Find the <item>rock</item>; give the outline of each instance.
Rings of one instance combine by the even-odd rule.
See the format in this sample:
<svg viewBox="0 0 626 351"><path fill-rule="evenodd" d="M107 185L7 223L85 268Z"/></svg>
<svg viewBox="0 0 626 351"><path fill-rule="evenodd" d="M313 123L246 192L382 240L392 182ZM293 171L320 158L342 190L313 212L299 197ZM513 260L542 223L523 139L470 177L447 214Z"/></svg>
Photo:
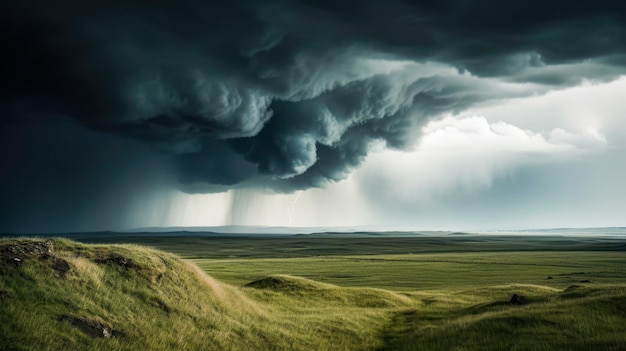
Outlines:
<svg viewBox="0 0 626 351"><path fill-rule="evenodd" d="M580 283L589 283L592 281L588 280L581 280Z"/></svg>
<svg viewBox="0 0 626 351"><path fill-rule="evenodd" d="M82 332L94 338L104 338L117 337L124 336L124 333L113 329L107 323L100 321L92 319L86 318L72 317L72 316L63 315L58 318L62 321L67 321L74 327L78 329Z"/></svg>
<svg viewBox="0 0 626 351"><path fill-rule="evenodd" d="M35 241L23 240L25 241L8 243L0 246L0 274L5 274L13 272L27 262L35 260L44 262L57 272L62 278L70 270L70 266L68 262L62 259L56 257L52 241Z"/></svg>
<svg viewBox="0 0 626 351"><path fill-rule="evenodd" d="M58 258L56 258L53 263L52 268L58 273L60 277L64 278L67 273L70 269L70 265L69 264L66 260Z"/></svg>
<svg viewBox="0 0 626 351"><path fill-rule="evenodd" d="M34 241L30 242L27 242L15 244L11 244L0 247L0 256L6 259L10 257L10 258L22 260L26 258L39 258L46 259L54 257L53 245L51 241L45 241L41 242Z"/></svg>
<svg viewBox="0 0 626 351"><path fill-rule="evenodd" d="M552 276L548 276L547 278L548 280L553 279Z"/></svg>
<svg viewBox="0 0 626 351"><path fill-rule="evenodd" d="M513 294L513 295L510 300L510 303L516 305L521 305L526 304L528 303L528 299L524 296L523 295Z"/></svg>
<svg viewBox="0 0 626 351"><path fill-rule="evenodd" d="M120 266L126 269L126 270L139 268L139 266L135 264L133 260L117 254L112 254L107 257L99 257L94 259L94 262L98 264L111 264Z"/></svg>

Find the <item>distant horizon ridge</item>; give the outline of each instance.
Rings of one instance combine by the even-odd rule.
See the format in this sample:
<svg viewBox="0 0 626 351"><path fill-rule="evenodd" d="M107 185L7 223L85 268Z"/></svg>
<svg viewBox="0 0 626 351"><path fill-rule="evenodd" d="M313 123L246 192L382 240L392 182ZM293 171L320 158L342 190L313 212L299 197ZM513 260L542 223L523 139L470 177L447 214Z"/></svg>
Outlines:
<svg viewBox="0 0 626 351"><path fill-rule="evenodd" d="M179 226L145 227L117 230L66 231L62 232L14 233L8 232L0 233L0 235L43 235L47 236L98 233L113 233L117 234L150 233L160 234L167 233L180 233L185 232L236 235L277 235L322 234L339 233L343 234L358 233L406 233L419 233L426 234L431 233L452 234L456 233L471 234L489 234L526 233L530 234L535 233L591 234L626 234L626 226L590 227L566 227L544 228L509 229L467 230L441 229L424 229L402 228L374 225L352 226L318 226L302 227L280 226L232 225L225 226Z"/></svg>

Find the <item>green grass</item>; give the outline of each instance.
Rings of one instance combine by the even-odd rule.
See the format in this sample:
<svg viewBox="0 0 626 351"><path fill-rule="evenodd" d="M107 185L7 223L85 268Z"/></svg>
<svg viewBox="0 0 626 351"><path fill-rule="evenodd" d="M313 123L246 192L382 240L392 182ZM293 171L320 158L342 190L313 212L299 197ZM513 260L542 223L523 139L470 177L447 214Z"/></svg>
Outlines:
<svg viewBox="0 0 626 351"><path fill-rule="evenodd" d="M41 253L43 239L2 239L0 247L0 350L386 350L624 350L626 339L626 256L623 252L603 251L529 251L487 252L399 254L377 254L372 243L361 244L372 250L370 255L355 255L357 248L332 250L333 256L274 258L200 259L184 260L173 254L136 245L88 245L61 239L53 239L51 254ZM519 306L507 303L513 293L526 295L530 303ZM113 337L97 337L96 329L107 328ZM207 257L197 250L187 257ZM242 239L241 247L252 244Z"/></svg>
<svg viewBox="0 0 626 351"><path fill-rule="evenodd" d="M194 236L190 233L174 233L151 236L128 233L85 233L70 235L76 240L87 243L130 243L148 246L174 253L186 258L202 259L251 258L286 258L331 256L436 253L526 251L534 252L541 251L576 251L580 252L591 251L626 251L626 241L618 237L565 237L557 235L490 235L458 234L426 235L418 233L409 233L402 236L384 235L346 235L342 234L279 236L254 235L242 236L214 236L204 237L198 234Z"/></svg>
<svg viewBox="0 0 626 351"><path fill-rule="evenodd" d="M374 287L393 290L403 290L456 289L508 284L535 284L558 288L562 288L587 280L596 283L626 282L626 254L622 252L498 252L392 255L346 256L337 256L273 259L197 259L191 260L218 280L235 285L240 285L273 274L283 274L299 276L318 281L349 287Z"/></svg>
<svg viewBox="0 0 626 351"><path fill-rule="evenodd" d="M0 350L235 350L334 350L375 349L382 346L380 335L389 309L411 306L411 299L387 291L372 289L347 289L294 277L279 277L282 283L272 288L239 288L216 281L194 265L171 254L133 245L86 245L64 240L52 240L53 255L48 257L39 253L14 254L9 250L22 247L27 251L43 246L41 240L5 240L0 242L1 263L0 288ZM71 322L79 319L117 332L113 338L95 338ZM69 270L64 274L55 268L59 261L68 262ZM10 261L17 256L23 261L19 267Z"/></svg>
<svg viewBox="0 0 626 351"><path fill-rule="evenodd" d="M340 256L274 259L194 260L201 268L220 280L237 285L274 273L295 275L344 287L374 287L401 292L413 300L413 307L392 311L382 334L384 345L381 350L623 350L626 344L626 255L622 252L536 252L497 252L394 255ZM532 303L522 306L513 306L507 303L513 293L526 295Z"/></svg>
<svg viewBox="0 0 626 351"><path fill-rule="evenodd" d="M484 301L474 301L470 307L457 307L452 311L445 309L428 313L418 310L414 310L397 314L387 330L388 341L385 350L597 350L622 350L625 344L624 325L626 306L626 286L573 287L562 291L555 291L536 286L516 286L495 287L482 290L461 292L463 296L485 296ZM500 294L511 293L511 291L521 292L529 296L535 302L522 306L513 306L487 302ZM570 295L574 290L576 297Z"/></svg>

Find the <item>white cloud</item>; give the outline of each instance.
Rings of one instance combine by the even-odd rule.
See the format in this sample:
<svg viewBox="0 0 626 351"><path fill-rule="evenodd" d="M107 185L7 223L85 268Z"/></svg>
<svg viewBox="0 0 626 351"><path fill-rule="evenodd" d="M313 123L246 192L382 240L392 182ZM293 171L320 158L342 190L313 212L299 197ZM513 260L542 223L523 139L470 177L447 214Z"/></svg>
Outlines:
<svg viewBox="0 0 626 351"><path fill-rule="evenodd" d="M437 197L458 191L473 192L490 187L496 178L504 176L520 168L548 162L563 161L603 150L607 143L606 138L598 130L590 129L576 133L558 129L547 132L537 132L521 128L505 122L490 123L483 117L454 118L448 117L442 120L429 123L424 129L425 134L418 149L411 152L385 151L371 155L363 166L356 172L355 177L371 195L416 204L428 204Z"/></svg>
<svg viewBox="0 0 626 351"><path fill-rule="evenodd" d="M493 122L501 121L532 130L548 130L560 128L568 130L581 131L587 129L603 130L612 144L618 143L623 140L626 133L626 126L623 122L626 115L626 101L623 97L626 90L626 76L609 83L601 84L592 84L588 82L576 87L560 90L556 90L543 95L493 102L471 108L463 113L463 116L480 115Z"/></svg>

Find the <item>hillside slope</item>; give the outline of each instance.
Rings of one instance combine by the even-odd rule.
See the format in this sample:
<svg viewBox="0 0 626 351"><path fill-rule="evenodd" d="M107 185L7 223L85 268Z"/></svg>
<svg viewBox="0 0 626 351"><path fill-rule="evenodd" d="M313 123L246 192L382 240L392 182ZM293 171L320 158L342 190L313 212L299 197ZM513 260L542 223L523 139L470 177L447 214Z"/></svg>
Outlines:
<svg viewBox="0 0 626 351"><path fill-rule="evenodd" d="M626 286L619 278L613 283L592 283L588 281L561 289L539 285L517 284L477 287L469 280L464 288L399 292L370 288L348 288L287 275L274 275L237 287L214 280L195 265L168 253L133 245L86 245L66 240L2 239L0 243L0 350L343 350L547 350L560 349L583 350L623 350L626 343ZM514 292L525 296L524 304L512 304L508 301ZM397 267L389 260L389 271ZM203 268L210 273L210 262Z"/></svg>
<svg viewBox="0 0 626 351"><path fill-rule="evenodd" d="M253 289L252 295L265 295L264 302L254 302L239 289L216 281L192 265L170 254L137 246L123 245L86 245L60 239L46 240L0 240L0 350L282 350L324 349L371 349L379 346L380 338L374 331L382 326L384 311L369 308L374 305L395 306L406 304L407 300L390 301L394 296L381 290L381 302L377 304L378 295L366 291L367 300L350 298L351 292L342 293L338 287L324 289L323 293L331 293L341 303L312 310L305 305L295 308L291 305L298 301L280 294ZM307 290L310 283L295 280L297 284L303 284ZM360 309L359 313L349 313L351 308Z"/></svg>

